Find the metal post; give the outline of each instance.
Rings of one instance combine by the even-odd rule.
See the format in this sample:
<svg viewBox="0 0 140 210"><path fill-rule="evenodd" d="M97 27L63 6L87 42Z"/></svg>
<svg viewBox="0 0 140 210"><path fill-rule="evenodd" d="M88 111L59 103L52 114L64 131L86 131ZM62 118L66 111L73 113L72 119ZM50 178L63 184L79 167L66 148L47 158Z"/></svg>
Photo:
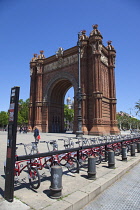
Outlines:
<svg viewBox="0 0 140 210"><path fill-rule="evenodd" d="M56 199L60 198L62 195L62 167L57 165L53 166L51 168L51 180L50 193L50 197Z"/></svg>
<svg viewBox="0 0 140 210"><path fill-rule="evenodd" d="M96 179L96 158L94 156L90 156L88 159L88 173L87 171L88 175L88 179L92 180Z"/></svg>
<svg viewBox="0 0 140 210"><path fill-rule="evenodd" d="M107 148L108 150L107 145L105 145L105 162L107 162L108 158L108 153Z"/></svg>
<svg viewBox="0 0 140 210"><path fill-rule="evenodd" d="M78 34L78 43L77 41L78 49L78 93L77 97L78 103L78 114L77 118L78 122L78 131L76 131L76 137L81 137L83 136L82 127L82 122L81 107L82 98L81 89L81 65L80 61L81 57L81 48L80 35L80 31Z"/></svg>
<svg viewBox="0 0 140 210"><path fill-rule="evenodd" d="M11 90L10 104L9 111L9 118L8 131L7 148L7 155L6 164L5 181L5 191L4 196L7 201L11 202L13 201L14 191L14 175L15 161L16 143L17 124L18 107L19 93L19 88L20 87L13 87Z"/></svg>
<svg viewBox="0 0 140 210"><path fill-rule="evenodd" d="M131 156L135 156L135 144L131 144Z"/></svg>
<svg viewBox="0 0 140 210"><path fill-rule="evenodd" d="M79 150L77 150L77 160L79 164ZM78 163L77 169L77 173L79 173L79 165Z"/></svg>
<svg viewBox="0 0 140 210"><path fill-rule="evenodd" d="M114 168L115 166L115 156L114 151L110 150L109 152L108 150L108 167L110 168Z"/></svg>
<svg viewBox="0 0 140 210"><path fill-rule="evenodd" d="M122 148L122 161L127 161L127 149L124 145Z"/></svg>
<svg viewBox="0 0 140 210"><path fill-rule="evenodd" d="M137 145L137 152L140 153L140 142L138 142Z"/></svg>

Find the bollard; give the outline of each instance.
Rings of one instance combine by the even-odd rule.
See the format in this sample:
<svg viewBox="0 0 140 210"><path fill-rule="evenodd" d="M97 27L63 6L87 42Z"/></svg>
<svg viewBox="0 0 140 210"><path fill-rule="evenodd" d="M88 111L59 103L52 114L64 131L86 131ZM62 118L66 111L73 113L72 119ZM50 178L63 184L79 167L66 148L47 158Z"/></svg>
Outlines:
<svg viewBox="0 0 140 210"><path fill-rule="evenodd" d="M107 152L108 149L106 144L105 146L105 162L107 162L108 158L108 150Z"/></svg>
<svg viewBox="0 0 140 210"><path fill-rule="evenodd" d="M115 168L115 155L114 151L110 150L108 152L108 167L111 168Z"/></svg>
<svg viewBox="0 0 140 210"><path fill-rule="evenodd" d="M62 194L62 167L57 165L53 166L51 168L51 180L50 193L50 197L56 199L60 198Z"/></svg>
<svg viewBox="0 0 140 210"><path fill-rule="evenodd" d="M122 148L122 161L127 161L127 149L124 145Z"/></svg>
<svg viewBox="0 0 140 210"><path fill-rule="evenodd" d="M131 144L131 156L135 156L135 144Z"/></svg>
<svg viewBox="0 0 140 210"><path fill-rule="evenodd" d="M92 180L96 179L96 157L92 156L88 157L88 173L87 171L88 175L88 179Z"/></svg>
<svg viewBox="0 0 140 210"><path fill-rule="evenodd" d="M140 153L140 142L137 142L137 152Z"/></svg>

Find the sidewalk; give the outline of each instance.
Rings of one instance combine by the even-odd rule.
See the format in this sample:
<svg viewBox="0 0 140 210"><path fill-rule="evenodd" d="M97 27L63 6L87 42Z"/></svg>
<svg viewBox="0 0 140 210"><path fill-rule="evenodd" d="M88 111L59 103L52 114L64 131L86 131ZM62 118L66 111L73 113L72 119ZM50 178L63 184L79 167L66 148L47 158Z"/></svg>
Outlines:
<svg viewBox="0 0 140 210"><path fill-rule="evenodd" d="M102 163L96 167L96 180L87 180L87 169L81 169L79 174L73 174L69 172L63 167L62 186L63 186L62 193L62 198L57 200L49 198L50 177L50 173L44 169L40 171L41 177L41 185L39 189L35 191L29 188L28 179L26 173L23 173L21 178L26 178L21 180L15 188L14 194L15 198L14 197L14 202L10 203L4 200L4 199L1 195L0 200L0 209L6 210L11 209L18 209L25 210L23 209L50 210L58 209L65 210L76 210L80 209L90 202L92 199L98 195L117 180L133 167L140 162L140 154L137 152L135 157L131 157L129 153L128 156L127 162L121 161L121 156L116 156L115 161L115 169L109 169L107 163ZM64 138L65 134L54 135L48 134L49 135L42 134L41 136L42 140L52 139ZM20 141L24 139L25 142L31 141L33 135L29 134L22 134L21 137L18 133L17 140ZM4 180L5 179L1 180L3 185L1 190L4 190ZM41 152L43 152L44 148L41 148ZM25 137L29 138L25 140ZM42 146L40 142L40 148ZM68 135L73 135L72 133ZM1 142L1 135L0 140Z"/></svg>

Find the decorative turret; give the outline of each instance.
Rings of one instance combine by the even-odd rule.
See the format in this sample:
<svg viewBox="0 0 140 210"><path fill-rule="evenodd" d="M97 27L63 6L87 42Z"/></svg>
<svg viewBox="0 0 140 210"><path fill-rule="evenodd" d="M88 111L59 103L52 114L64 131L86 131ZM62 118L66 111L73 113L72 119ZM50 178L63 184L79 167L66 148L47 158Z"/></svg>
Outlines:
<svg viewBox="0 0 140 210"><path fill-rule="evenodd" d="M80 39L82 41L88 40L89 38L86 34L86 30L82 30L81 32Z"/></svg>
<svg viewBox="0 0 140 210"><path fill-rule="evenodd" d="M98 29L98 25L96 24L92 26L93 28L93 30L91 31L89 39L92 41L99 41L100 39L101 43L103 38L99 30Z"/></svg>
<svg viewBox="0 0 140 210"><path fill-rule="evenodd" d="M108 46L105 48L107 48L109 53L108 56L108 61L109 65L114 66L115 68L115 63L116 51L112 45L111 46L112 41L107 41Z"/></svg>
<svg viewBox="0 0 140 210"><path fill-rule="evenodd" d="M92 53L95 54L101 54L102 46L102 40L103 38L99 30L98 31L98 26L96 23L94 26L93 24L93 29L91 33L90 34L89 41L90 45L92 48Z"/></svg>
<svg viewBox="0 0 140 210"><path fill-rule="evenodd" d="M38 59L45 59L45 57L43 53L45 52L42 50L40 51L40 55L38 55Z"/></svg>
<svg viewBox="0 0 140 210"><path fill-rule="evenodd" d="M34 56L31 60L30 62L36 62L37 58L37 54L34 54Z"/></svg>
<svg viewBox="0 0 140 210"><path fill-rule="evenodd" d="M108 40L110 41L107 41L108 46L106 48L109 50L115 51L116 52L113 46L111 45L112 41Z"/></svg>

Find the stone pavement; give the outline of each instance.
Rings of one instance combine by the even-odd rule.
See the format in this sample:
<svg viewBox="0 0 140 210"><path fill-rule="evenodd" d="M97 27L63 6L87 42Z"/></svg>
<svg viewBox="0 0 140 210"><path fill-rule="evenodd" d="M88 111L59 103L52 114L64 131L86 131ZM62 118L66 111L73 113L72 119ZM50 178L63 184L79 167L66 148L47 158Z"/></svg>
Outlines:
<svg viewBox="0 0 140 210"><path fill-rule="evenodd" d="M108 164L104 162L96 167L96 180L87 180L87 169L81 169L79 174L73 174L69 172L63 167L62 186L63 186L61 199L51 199L49 196L50 178L50 174L48 170L44 169L41 171L39 171L41 176L41 184L40 188L36 190L32 190L29 185L27 175L24 171L21 175L19 182L15 185L14 198L14 202L10 203L4 200L3 196L4 192L4 183L3 161L5 160L7 143L7 132L0 132L0 142L1 146L0 153L0 190L1 194L0 201L0 209L6 210L11 209L19 209L23 210L29 209L42 210L52 210L56 209L67 210L77 210L82 208L91 201L98 195L111 185L121 177L128 171L133 167L140 162L140 154L137 152L135 157L131 157L129 153L127 162L121 161L121 156L117 156L115 159L115 169L109 169ZM69 136L76 136L73 134L48 134L41 133L41 140L56 140L64 138ZM24 143L29 143L34 140L32 132L28 134L17 134L17 143L23 142ZM47 151L46 147L43 143L39 143L39 151L43 152ZM23 155L24 153L22 146L19 146L18 151L18 155ZM59 149L62 149L63 143L62 141L59 141ZM90 137L85 135L85 137Z"/></svg>
<svg viewBox="0 0 140 210"><path fill-rule="evenodd" d="M86 206L81 210L99 210L97 209L104 210L140 210L140 163L139 163L132 169L128 172L126 174L113 184L107 189L99 195L92 201Z"/></svg>

